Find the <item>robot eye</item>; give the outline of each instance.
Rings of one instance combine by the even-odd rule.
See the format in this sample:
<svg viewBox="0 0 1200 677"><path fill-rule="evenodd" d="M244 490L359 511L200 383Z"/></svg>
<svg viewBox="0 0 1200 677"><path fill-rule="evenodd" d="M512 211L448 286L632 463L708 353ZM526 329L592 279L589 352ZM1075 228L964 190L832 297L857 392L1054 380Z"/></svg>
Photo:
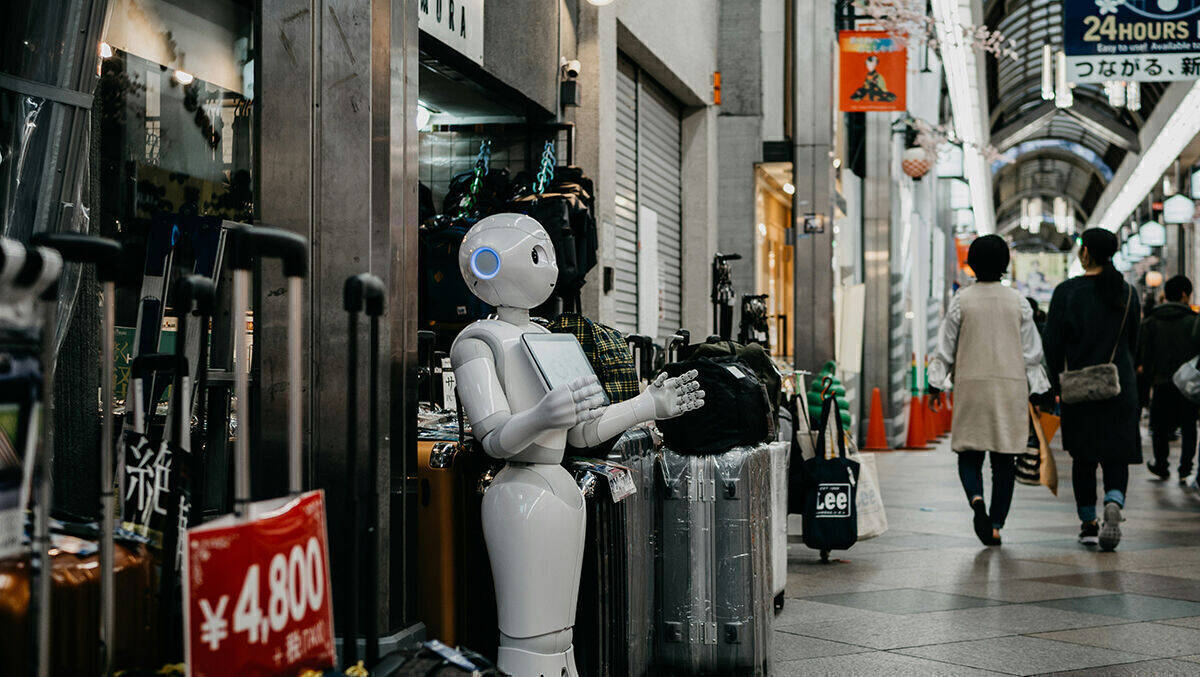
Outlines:
<svg viewBox="0 0 1200 677"><path fill-rule="evenodd" d="M485 246L478 249L472 253L470 261L474 273L478 278L486 280L494 278L498 274L500 267L500 258L496 251L490 247Z"/></svg>
<svg viewBox="0 0 1200 677"><path fill-rule="evenodd" d="M548 257L545 249L540 245L536 245L531 251L531 257L534 264L539 265L544 261L548 261Z"/></svg>
<svg viewBox="0 0 1200 677"><path fill-rule="evenodd" d="M531 252L532 263L537 264L539 261L539 253L537 248L534 248Z"/></svg>

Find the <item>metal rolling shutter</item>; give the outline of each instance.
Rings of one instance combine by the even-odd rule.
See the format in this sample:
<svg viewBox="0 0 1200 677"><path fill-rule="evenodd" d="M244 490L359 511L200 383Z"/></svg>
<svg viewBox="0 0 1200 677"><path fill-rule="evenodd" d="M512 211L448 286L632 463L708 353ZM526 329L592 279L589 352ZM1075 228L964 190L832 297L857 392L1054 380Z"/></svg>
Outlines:
<svg viewBox="0 0 1200 677"><path fill-rule="evenodd" d="M611 324L624 333L636 333L638 317L637 296L638 271L637 264L638 158L638 88L636 67L623 59L618 59L616 109L616 168L614 233L615 237L613 266L615 270L613 291L614 314Z"/></svg>
<svg viewBox="0 0 1200 677"><path fill-rule="evenodd" d="M639 78L638 115L638 155L639 159L638 194L639 206L652 209L658 216L659 302L659 336L668 336L681 326L682 231L681 226L681 106L678 101L642 72Z"/></svg>

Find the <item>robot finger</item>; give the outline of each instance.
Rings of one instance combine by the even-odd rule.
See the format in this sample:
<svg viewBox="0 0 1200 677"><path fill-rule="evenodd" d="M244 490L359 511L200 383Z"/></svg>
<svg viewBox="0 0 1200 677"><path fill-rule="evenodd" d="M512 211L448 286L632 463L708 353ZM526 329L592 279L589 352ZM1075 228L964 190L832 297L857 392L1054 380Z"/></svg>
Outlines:
<svg viewBox="0 0 1200 677"><path fill-rule="evenodd" d="M577 403L576 410L582 412L596 409L604 406L604 398L600 395L596 395Z"/></svg>
<svg viewBox="0 0 1200 677"><path fill-rule="evenodd" d="M684 392L694 392L700 388L700 383L694 380L693 381L687 382L684 386Z"/></svg>
<svg viewBox="0 0 1200 677"><path fill-rule="evenodd" d="M597 383L592 384L587 384L573 390L572 396L574 401L580 402L596 396L602 393L604 389Z"/></svg>
<svg viewBox="0 0 1200 677"><path fill-rule="evenodd" d="M661 387L668 381L668 376L665 372L661 372L655 379L651 385L657 387Z"/></svg>
<svg viewBox="0 0 1200 677"><path fill-rule="evenodd" d="M698 370L692 369L678 377L681 383L686 383L690 382L694 380L698 377Z"/></svg>
<svg viewBox="0 0 1200 677"><path fill-rule="evenodd" d="M581 376L568 383L568 388L575 392L593 383L594 376Z"/></svg>

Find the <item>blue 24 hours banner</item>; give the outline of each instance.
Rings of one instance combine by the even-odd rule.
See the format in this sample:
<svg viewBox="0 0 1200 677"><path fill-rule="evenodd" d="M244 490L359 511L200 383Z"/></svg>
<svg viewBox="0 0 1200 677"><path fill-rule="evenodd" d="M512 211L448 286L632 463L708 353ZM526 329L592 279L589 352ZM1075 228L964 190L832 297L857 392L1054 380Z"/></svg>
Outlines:
<svg viewBox="0 0 1200 677"><path fill-rule="evenodd" d="M1200 0L1064 0L1064 49L1067 56L1068 80L1080 83L1097 83L1114 80L1131 81L1155 81L1188 80L1200 77Z"/></svg>

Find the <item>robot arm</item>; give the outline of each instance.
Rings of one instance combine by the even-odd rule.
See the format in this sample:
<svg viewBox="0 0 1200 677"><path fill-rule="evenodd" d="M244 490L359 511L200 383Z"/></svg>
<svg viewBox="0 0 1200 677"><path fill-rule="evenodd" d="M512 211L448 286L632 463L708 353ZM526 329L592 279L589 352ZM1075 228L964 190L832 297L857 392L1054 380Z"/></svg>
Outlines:
<svg viewBox="0 0 1200 677"><path fill-rule="evenodd" d="M643 393L631 399L604 408L597 418L580 422L568 431L568 441L573 446L584 448L596 446L609 439L640 423L656 420L673 418L685 412L700 409L704 404L704 391L699 389L700 385L696 380L697 372L692 370L678 377L668 378L664 372Z"/></svg>
<svg viewBox="0 0 1200 677"><path fill-rule="evenodd" d="M544 395L537 405L524 412L513 415L498 378L492 353L487 344L477 339L465 339L455 343L451 355L460 397L476 438L481 442L486 453L498 459L510 458L524 450L544 431L554 429L567 429L600 416L603 391L595 377L579 379L566 386L561 386Z"/></svg>

